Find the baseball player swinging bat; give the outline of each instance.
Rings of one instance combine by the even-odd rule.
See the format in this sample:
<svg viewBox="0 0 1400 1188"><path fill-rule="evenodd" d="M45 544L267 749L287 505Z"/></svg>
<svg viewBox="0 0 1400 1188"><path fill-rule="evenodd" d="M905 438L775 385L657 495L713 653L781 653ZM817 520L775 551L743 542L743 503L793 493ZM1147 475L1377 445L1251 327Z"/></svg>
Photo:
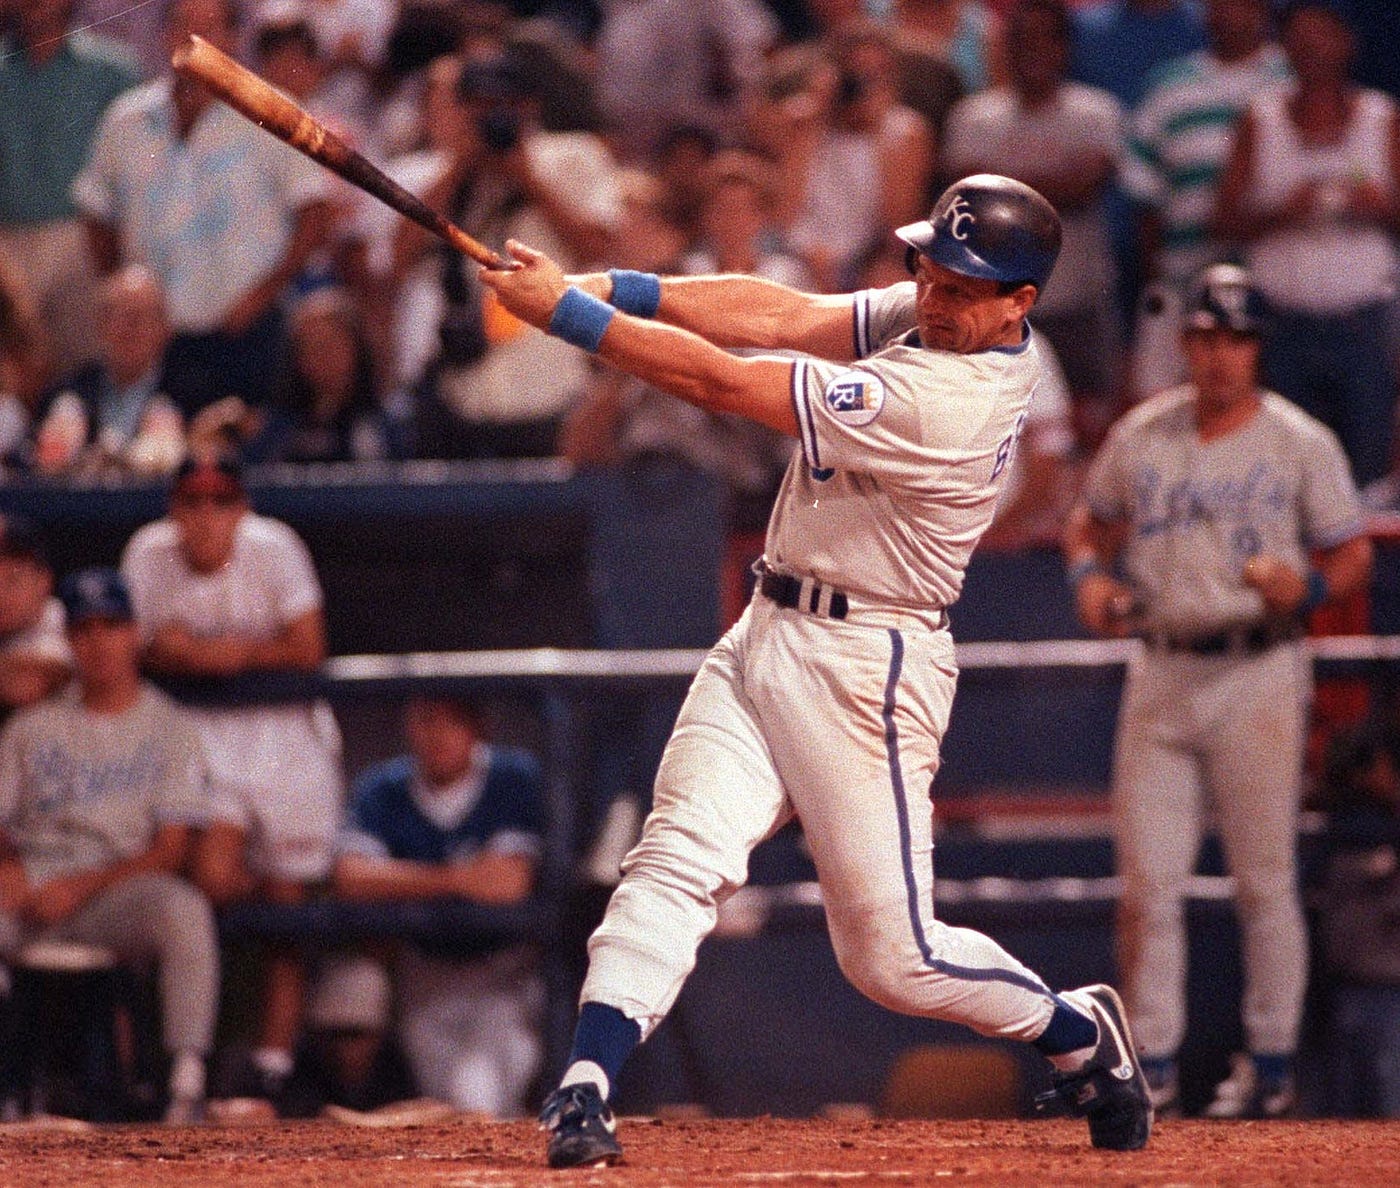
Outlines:
<svg viewBox="0 0 1400 1188"><path fill-rule="evenodd" d="M178 73L202 83L236 111L312 159L441 238L468 257L489 268L504 269L515 266L459 228L393 180L272 85L199 36L192 35L172 53L172 66Z"/></svg>

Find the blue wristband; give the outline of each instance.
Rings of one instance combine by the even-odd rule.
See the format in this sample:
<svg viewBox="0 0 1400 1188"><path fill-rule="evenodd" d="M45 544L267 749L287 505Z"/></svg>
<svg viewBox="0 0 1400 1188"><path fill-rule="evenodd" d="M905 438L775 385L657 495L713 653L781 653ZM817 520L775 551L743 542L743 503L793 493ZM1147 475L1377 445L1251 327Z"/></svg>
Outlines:
<svg viewBox="0 0 1400 1188"><path fill-rule="evenodd" d="M611 306L630 315L646 318L653 318L658 311L661 295L661 285L659 275L632 270L612 269L607 272L612 281Z"/></svg>
<svg viewBox="0 0 1400 1188"><path fill-rule="evenodd" d="M1330 592L1326 578L1319 570L1311 569L1307 577L1307 590L1302 609L1306 612L1311 612L1328 600Z"/></svg>
<svg viewBox="0 0 1400 1188"><path fill-rule="evenodd" d="M613 307L575 286L570 286L557 303L550 320L548 330L551 335L590 352L596 352L607 329L616 312Z"/></svg>

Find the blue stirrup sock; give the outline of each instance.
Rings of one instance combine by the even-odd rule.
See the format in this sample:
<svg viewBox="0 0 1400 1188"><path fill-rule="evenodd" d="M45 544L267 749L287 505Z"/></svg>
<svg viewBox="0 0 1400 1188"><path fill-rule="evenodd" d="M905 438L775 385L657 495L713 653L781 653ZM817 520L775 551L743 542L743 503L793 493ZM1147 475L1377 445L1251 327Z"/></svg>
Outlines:
<svg viewBox="0 0 1400 1188"><path fill-rule="evenodd" d="M1054 1009L1048 1025L1039 1037L1032 1041L1032 1046L1047 1056L1058 1056L1080 1051L1098 1043L1098 1025L1093 1019L1065 1002L1057 994L1054 998Z"/></svg>
<svg viewBox="0 0 1400 1188"><path fill-rule="evenodd" d="M579 1014L568 1064L562 1083L566 1085L583 1080L597 1080L590 1069L578 1069L578 1065L592 1065L606 1077L606 1083L598 1087L607 1098L624 1063L641 1041L641 1026L616 1008L605 1004L589 1002L583 1004Z"/></svg>
<svg viewBox="0 0 1400 1188"><path fill-rule="evenodd" d="M635 316L646 318L653 318L658 311L661 295L660 277L656 274L624 269L609 269L608 274L612 281L611 305L622 312Z"/></svg>

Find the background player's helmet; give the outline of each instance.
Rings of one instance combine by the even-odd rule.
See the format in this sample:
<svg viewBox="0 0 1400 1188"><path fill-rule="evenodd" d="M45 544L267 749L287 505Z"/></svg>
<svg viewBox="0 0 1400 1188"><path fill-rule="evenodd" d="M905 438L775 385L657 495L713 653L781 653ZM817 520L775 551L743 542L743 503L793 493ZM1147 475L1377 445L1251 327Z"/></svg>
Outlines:
<svg viewBox="0 0 1400 1188"><path fill-rule="evenodd" d="M1207 331L1222 329L1240 333L1257 335L1261 331L1264 315L1264 300L1245 269L1231 264L1216 264L1206 268L1197 277L1183 316L1183 329Z"/></svg>
<svg viewBox="0 0 1400 1188"><path fill-rule="evenodd" d="M936 202L928 220L900 227L895 234L913 249L942 266L960 274L1012 284L1030 283L1043 292L1061 248L1061 221L1051 204L1033 188L1005 176L979 173L962 179L949 186Z"/></svg>

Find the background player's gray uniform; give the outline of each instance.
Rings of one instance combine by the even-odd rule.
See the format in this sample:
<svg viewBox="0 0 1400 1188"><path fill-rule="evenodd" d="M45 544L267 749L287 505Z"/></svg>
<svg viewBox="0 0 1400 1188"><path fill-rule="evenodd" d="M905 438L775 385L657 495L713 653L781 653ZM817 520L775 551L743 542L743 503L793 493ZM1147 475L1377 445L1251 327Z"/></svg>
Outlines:
<svg viewBox="0 0 1400 1188"><path fill-rule="evenodd" d="M908 283L855 295L857 350L870 358L852 368L804 358L793 364L792 392L803 446L789 467L769 525L767 565L801 580L801 609L786 609L760 594L706 660L687 698L657 774L654 808L602 925L593 936L583 1000L615 1006L649 1032L671 1007L723 900L745 881L750 850L793 816L800 818L818 870L835 952L845 975L873 1000L899 1011L959 1021L983 1033L1029 1040L1041 1035L1055 1006L1042 981L985 936L934 919L931 790L958 672L943 609L957 597L971 550L992 519L997 494L1040 369L1031 344L964 355L921 349L913 339L915 286ZM844 621L829 616L833 588L848 595L850 610Z"/></svg>
<svg viewBox="0 0 1400 1188"><path fill-rule="evenodd" d="M1311 689L1310 661L1300 643L1258 638L1266 617L1260 593L1241 579L1242 566L1255 554L1273 555L1306 574L1309 549L1338 546L1363 531L1358 500L1340 444L1326 427L1274 393L1265 393L1258 413L1241 427L1203 444L1196 429L1192 386L1170 390L1135 408L1115 426L1090 471L1083 496L1096 520L1129 526L1120 564L1138 599L1141 630L1149 644L1129 665L1118 727L1113 791L1117 858L1124 881L1121 958L1133 1030L1144 1058L1172 1057L1184 1036L1186 960L1182 897L1199 847L1206 807L1213 805L1231 873L1237 882L1245 971L1243 1022L1250 1051L1290 1055L1296 1048L1306 977L1306 936L1296 891L1295 836Z"/></svg>
<svg viewBox="0 0 1400 1188"><path fill-rule="evenodd" d="M190 721L163 693L147 685L134 707L120 714L94 714L83 706L76 689L17 713L0 736L0 827L16 846L30 886L139 856L151 847L158 827L168 823L199 827L207 822L206 770L201 748ZM166 1050L207 1054L212 1043L218 998L218 955L214 917L206 899L191 885L169 874L141 873L109 886L52 929L40 929L0 912L0 952L12 957L24 942L40 934L110 947L124 960L158 960Z"/></svg>

